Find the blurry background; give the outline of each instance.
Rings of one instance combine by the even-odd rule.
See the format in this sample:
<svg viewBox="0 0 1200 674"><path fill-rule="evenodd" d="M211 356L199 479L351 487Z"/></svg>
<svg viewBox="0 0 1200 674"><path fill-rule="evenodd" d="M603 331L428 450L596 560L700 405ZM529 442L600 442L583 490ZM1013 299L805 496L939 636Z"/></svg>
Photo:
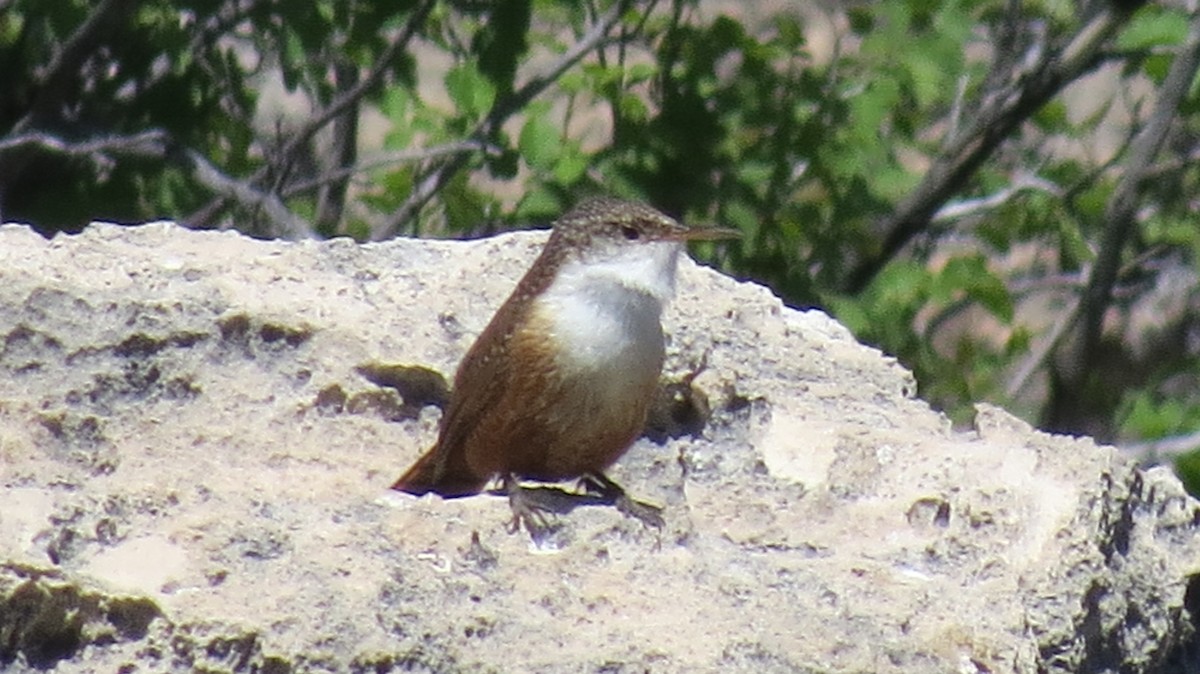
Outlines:
<svg viewBox="0 0 1200 674"><path fill-rule="evenodd" d="M745 233L741 246L699 247L697 256L733 275L766 283L794 308L820 307L915 371L924 397L959 423L969 422L974 401L999 402L1044 430L1096 436L1147 462L1173 461L1194 493L1200 493L1200 163L1200 20L1195 1L1155 3L1053 0L884 0L876 2L457 0L284 2L280 0L0 0L0 220L29 223L44 235L77 231L93 219L131 223L167 217L193 228L235 229L262 238L476 236L516 227L543 226L580 198L601 192L644 200L686 221L737 227Z"/></svg>

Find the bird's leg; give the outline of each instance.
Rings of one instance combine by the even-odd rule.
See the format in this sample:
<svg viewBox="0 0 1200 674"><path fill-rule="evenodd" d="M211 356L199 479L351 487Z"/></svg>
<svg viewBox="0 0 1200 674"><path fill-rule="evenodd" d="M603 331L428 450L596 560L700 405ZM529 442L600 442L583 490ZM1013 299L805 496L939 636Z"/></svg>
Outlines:
<svg viewBox="0 0 1200 674"><path fill-rule="evenodd" d="M622 487L600 472L592 472L584 475L581 479L581 484L586 491L596 493L608 504L612 505L625 516L634 518L640 521L645 525L661 530L665 524L660 507L634 499L628 495Z"/></svg>
<svg viewBox="0 0 1200 674"><path fill-rule="evenodd" d="M536 490L532 490L521 487L516 477L510 474L504 476L501 487L508 497L513 516L508 528L510 534L516 533L523 525L535 543L542 543L554 528L547 514L554 512L554 506L535 495Z"/></svg>

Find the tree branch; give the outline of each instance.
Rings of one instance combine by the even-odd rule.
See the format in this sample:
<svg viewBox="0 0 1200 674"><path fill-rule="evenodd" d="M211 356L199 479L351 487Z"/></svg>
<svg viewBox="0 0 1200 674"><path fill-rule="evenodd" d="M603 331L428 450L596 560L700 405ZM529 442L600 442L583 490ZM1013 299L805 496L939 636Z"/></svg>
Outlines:
<svg viewBox="0 0 1200 674"><path fill-rule="evenodd" d="M438 0L426 0L414 10L402 30L394 37L363 78L354 86L345 91L327 106L309 118L301 128L291 133L288 141L276 156L281 157L283 162L289 162L301 146L307 143L327 124L355 104L382 80L383 76L415 35ZM249 178L239 182L249 187L256 194L264 194L255 186L260 184L279 167L269 163L256 170ZM223 206L224 196L207 204L197 211L188 219L195 223L204 223ZM311 228L305 222L307 235L311 235ZM297 220L304 222L301 218L293 216Z"/></svg>
<svg viewBox="0 0 1200 674"><path fill-rule="evenodd" d="M360 107L356 101L335 118L332 124L332 135L327 161L319 162L329 172L353 167L357 160L358 123ZM327 180L318 189L316 212L314 216L314 222L319 231L332 233L336 231L342 219L348 193L349 176ZM336 55L334 59L332 71L338 91L345 92L354 88L359 83L359 73L357 67L343 55Z"/></svg>
<svg viewBox="0 0 1200 674"><path fill-rule="evenodd" d="M988 196L946 203L932 215L931 221L940 222L959 219L979 213L991 210L1003 205L1024 191L1040 190L1060 197L1063 190L1053 183L1032 174L1020 174L1013 181L1011 185Z"/></svg>
<svg viewBox="0 0 1200 674"><path fill-rule="evenodd" d="M151 130L129 136L103 136L77 143L71 143L46 133L32 132L0 140L0 156L27 148L34 147L62 155L84 157L100 165L110 165L115 163L107 154L159 158L167 157L170 138L165 131ZM292 213L277 196L257 190L252 184L229 177L196 151L182 150L177 155L187 160L180 162L199 183L226 199L230 199L251 210L260 209L273 223L276 234L288 238L312 238L312 227L303 219Z"/></svg>
<svg viewBox="0 0 1200 674"><path fill-rule="evenodd" d="M298 130L292 133L289 141L281 154L286 157L291 156L298 147L309 142L315 134L327 124L352 106L357 105L363 96L377 86L394 61L407 46L436 4L436 0L425 0L410 16L403 29L388 45L365 76L354 86L346 90L325 108L312 117Z"/></svg>
<svg viewBox="0 0 1200 674"><path fill-rule="evenodd" d="M1057 310L1057 317L1050 330L1043 335L1024 358L1006 386L1005 393L1010 398L1017 398L1034 374L1048 362L1064 338L1076 325L1080 318L1081 300L1081 290L1093 274L1085 267L1081 273L1057 277L1043 277L1027 284L1014 284L1011 289L1014 293L1029 292L1054 285L1071 294L1066 306ZM1159 246L1147 250L1121 267L1117 276L1122 279L1136 275L1148 265L1152 259L1161 255L1165 247Z"/></svg>
<svg viewBox="0 0 1200 674"><path fill-rule="evenodd" d="M623 1L615 4L588 29L579 41L566 51L546 74L534 77L511 94L496 101L489 113L467 137L471 141L485 144L510 116L521 109L583 58L587 53L602 44L626 8L627 2ZM372 240L384 240L394 237L405 223L411 220L419 211L468 161L469 155L460 154L451 157L436 167L417 184L408 198L378 230L372 232Z"/></svg>
<svg viewBox="0 0 1200 674"><path fill-rule="evenodd" d="M102 0L40 71L37 77L37 88L26 113L9 128L9 134L21 136L27 133L51 126L67 105L67 100L78 91L77 81L84 62L99 46L113 27L125 21L138 4L136 0ZM21 148L14 146L0 165L0 211L4 210L7 199L6 189L14 179L26 170L32 149L27 144Z"/></svg>
<svg viewBox="0 0 1200 674"><path fill-rule="evenodd" d="M262 0L233 0L219 7L217 12L203 20L189 41L188 50L194 57L199 68L207 74L213 84L219 89L221 106L227 115L246 128L253 128L252 120L253 114L240 99L240 93L220 70L226 66L218 50L214 60L214 47L219 48L222 38L237 25L257 10Z"/></svg>
<svg viewBox="0 0 1200 674"><path fill-rule="evenodd" d="M1122 453L1133 457L1142 465L1154 465L1173 460L1179 456L1193 451L1200 447L1200 431L1191 433L1139 443L1123 444L1118 447Z"/></svg>
<svg viewBox="0 0 1200 674"><path fill-rule="evenodd" d="M61 155L83 157L89 160L101 175L117 162L108 154L160 158L166 155L167 134L157 129L129 136L103 136L77 143L68 142L50 134L39 132L31 132L0 139L0 166L9 171L25 165L37 149ZM0 198L0 223L3 219L4 204Z"/></svg>
<svg viewBox="0 0 1200 674"><path fill-rule="evenodd" d="M166 154L167 134L160 130L152 130L128 136L110 135L97 137L77 143L70 143L50 134L39 132L31 132L0 139L0 157L6 153L20 148L37 147L60 154L75 156L85 156L95 159L98 154L101 159L109 160L104 153L111 153L124 155L161 158Z"/></svg>
<svg viewBox="0 0 1200 674"><path fill-rule="evenodd" d="M1129 12L1116 8L1114 3L1106 3L1105 7L1090 20L1061 52L1044 52L1034 70L1009 79L1011 87L994 95L988 93L974 124L935 161L922 181L881 225L885 238L880 253L862 261L851 271L845 284L847 293L857 293L913 238L927 227L934 213L954 192L958 191L1013 131L1069 83L1091 69L1099 58L1101 46L1128 20Z"/></svg>
<svg viewBox="0 0 1200 674"><path fill-rule="evenodd" d="M1163 143L1180 106L1200 66L1200 14L1195 14L1192 19L1187 40L1176 56L1163 83L1156 106L1148 122L1132 143L1129 158L1120 179L1106 208L1104 232L1088 283L1083 293L1081 306L1082 348L1078 350L1075 362L1066 365L1078 374L1093 355L1101 336L1103 315L1109 305L1113 287L1119 272L1121 255L1135 223L1141 185Z"/></svg>
<svg viewBox="0 0 1200 674"><path fill-rule="evenodd" d="M310 223L296 215L286 207L277 195L260 190L248 181L237 180L226 175L196 151L186 150L181 153L186 160L186 166L197 181L223 198L234 201L245 208L252 210L261 209L274 226L273 236L290 239L313 238L314 232Z"/></svg>
<svg viewBox="0 0 1200 674"><path fill-rule="evenodd" d="M427 160L447 155L470 153L478 151L489 152L496 151L494 147L475 141L458 141L423 149L385 153L352 166L330 171L313 179L288 185L281 193L282 198L288 198L320 187L324 185L381 167L396 164Z"/></svg>
<svg viewBox="0 0 1200 674"><path fill-rule="evenodd" d="M1010 399L1017 397L1035 373L1043 366L1062 338L1076 322L1080 305L1079 297L1075 296L1069 299L1066 306L1058 310L1058 316L1048 332L1041 337L1021 363L1006 385L1005 392Z"/></svg>
<svg viewBox="0 0 1200 674"><path fill-rule="evenodd" d="M27 114L13 126L12 133L19 133L41 126L61 108L66 95L76 89L71 84L78 76L84 62L114 26L125 21L139 5L138 0L103 0L63 44L60 50L56 53L39 78L40 87L36 97Z"/></svg>

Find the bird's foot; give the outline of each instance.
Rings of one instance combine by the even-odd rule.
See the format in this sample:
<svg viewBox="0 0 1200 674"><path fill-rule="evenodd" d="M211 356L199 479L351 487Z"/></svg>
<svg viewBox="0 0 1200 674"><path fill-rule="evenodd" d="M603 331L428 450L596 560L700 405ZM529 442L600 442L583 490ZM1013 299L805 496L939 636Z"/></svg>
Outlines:
<svg viewBox="0 0 1200 674"><path fill-rule="evenodd" d="M663 508L630 497L622 487L603 474L598 472L585 475L581 480L581 485L588 492L597 494L605 503L613 506L623 515L639 520L644 525L661 531L665 525L665 521L662 516Z"/></svg>
<svg viewBox="0 0 1200 674"><path fill-rule="evenodd" d="M507 478L504 482L503 489L508 497L513 517L508 526L508 533L513 534L523 528L528 532L535 544L541 545L557 530L558 526L553 514L563 512L562 505L556 502L556 495L544 489L522 487L515 478Z"/></svg>
<svg viewBox="0 0 1200 674"><path fill-rule="evenodd" d="M617 510L626 516L639 520L644 525L660 531L665 525L665 521L661 514L664 511L662 507L632 498L627 495L621 495L614 504Z"/></svg>

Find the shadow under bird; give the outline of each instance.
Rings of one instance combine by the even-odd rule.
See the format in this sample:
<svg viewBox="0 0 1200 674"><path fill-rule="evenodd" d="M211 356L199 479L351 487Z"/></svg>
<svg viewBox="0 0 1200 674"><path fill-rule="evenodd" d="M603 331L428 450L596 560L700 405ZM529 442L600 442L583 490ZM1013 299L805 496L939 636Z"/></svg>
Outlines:
<svg viewBox="0 0 1200 674"><path fill-rule="evenodd" d="M448 498L479 494L492 479L499 478L512 507L514 529L523 525L537 539L546 532L545 512L562 511L545 498L549 490L521 486L520 480L555 482L579 478L586 491L651 526L662 527L660 508L632 499L603 472L625 453L643 429L665 358L661 311L674 292L677 262L686 241L736 238L736 230L687 227L647 205L608 198L587 200L557 220L541 253L467 353L456 373L450 401L441 421L438 440L391 488L416 495L433 492Z"/></svg>

